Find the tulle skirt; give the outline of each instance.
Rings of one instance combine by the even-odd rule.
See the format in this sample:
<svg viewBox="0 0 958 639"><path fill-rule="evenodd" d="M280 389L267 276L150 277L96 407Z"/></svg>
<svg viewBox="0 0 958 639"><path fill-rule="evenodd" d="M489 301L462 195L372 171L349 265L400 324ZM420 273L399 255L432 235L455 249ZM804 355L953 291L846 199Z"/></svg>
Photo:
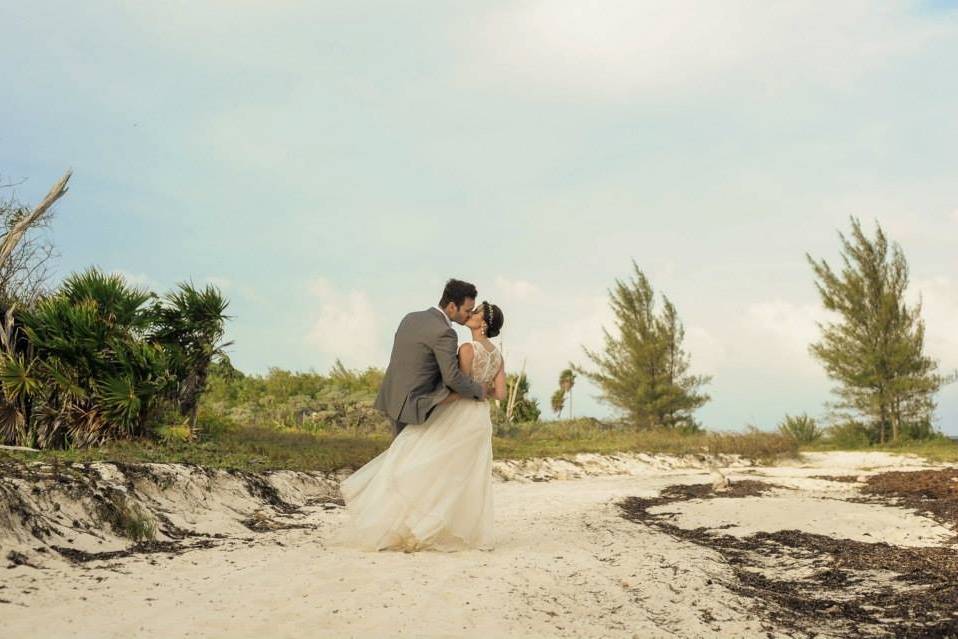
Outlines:
<svg viewBox="0 0 958 639"><path fill-rule="evenodd" d="M406 426L385 451L340 483L349 519L333 534L332 543L367 550L393 550L416 551L426 549L452 551L472 548L489 549L493 548L492 449L492 427L487 402L461 400L436 408L424 424Z"/></svg>

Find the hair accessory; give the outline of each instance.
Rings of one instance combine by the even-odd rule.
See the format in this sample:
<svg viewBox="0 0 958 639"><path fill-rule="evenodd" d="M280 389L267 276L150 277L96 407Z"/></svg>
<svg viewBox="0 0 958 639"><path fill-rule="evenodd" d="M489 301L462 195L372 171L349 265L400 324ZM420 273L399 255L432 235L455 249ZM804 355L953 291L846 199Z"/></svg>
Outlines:
<svg viewBox="0 0 958 639"><path fill-rule="evenodd" d="M487 301L483 301L483 319L488 326L492 324L494 312L492 307ZM485 333L485 331L482 332Z"/></svg>

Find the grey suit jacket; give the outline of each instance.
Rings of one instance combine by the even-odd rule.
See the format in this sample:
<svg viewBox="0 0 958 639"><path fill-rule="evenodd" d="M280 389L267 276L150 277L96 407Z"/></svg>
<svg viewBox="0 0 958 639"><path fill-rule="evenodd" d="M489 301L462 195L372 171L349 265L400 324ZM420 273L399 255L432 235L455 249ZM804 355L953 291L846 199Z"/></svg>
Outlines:
<svg viewBox="0 0 958 639"><path fill-rule="evenodd" d="M406 314L396 332L390 360L374 406L385 413L392 421L397 435L407 424L423 424L436 406L449 395L450 389L465 397L481 399L484 392L482 386L459 370L457 351L458 338L439 309L432 309Z"/></svg>

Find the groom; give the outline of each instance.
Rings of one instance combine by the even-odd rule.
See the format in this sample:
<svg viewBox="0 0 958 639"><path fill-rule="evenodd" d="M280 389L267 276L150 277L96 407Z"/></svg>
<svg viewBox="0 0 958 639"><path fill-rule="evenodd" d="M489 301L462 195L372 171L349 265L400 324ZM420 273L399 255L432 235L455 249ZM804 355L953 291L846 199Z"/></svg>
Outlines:
<svg viewBox="0 0 958 639"><path fill-rule="evenodd" d="M458 340L451 323L464 324L472 313L477 295L476 286L451 278L446 284L439 304L426 310L407 314L401 322L396 332L390 360L375 404L376 408L384 412L392 423L394 435L398 435L407 424L423 424L434 409L453 391L464 397L484 400L487 390L460 370L457 357Z"/></svg>

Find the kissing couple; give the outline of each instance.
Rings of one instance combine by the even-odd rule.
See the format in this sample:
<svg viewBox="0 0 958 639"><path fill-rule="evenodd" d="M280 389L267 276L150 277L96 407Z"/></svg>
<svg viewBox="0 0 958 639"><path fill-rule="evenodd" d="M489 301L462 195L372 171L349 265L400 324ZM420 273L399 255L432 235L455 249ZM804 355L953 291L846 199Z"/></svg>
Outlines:
<svg viewBox="0 0 958 639"><path fill-rule="evenodd" d="M437 306L405 315L395 334L391 357L374 406L390 418L395 436L389 447L339 484L349 519L333 538L337 544L369 550L400 550L411 552L426 549L452 551L473 548L491 551L493 534L492 467L492 425L488 400L506 398L506 378L502 353L489 339L498 336L505 321L500 307L486 302L478 303L475 285L451 278L446 284ZM472 340L459 346L453 322L469 328Z"/></svg>

